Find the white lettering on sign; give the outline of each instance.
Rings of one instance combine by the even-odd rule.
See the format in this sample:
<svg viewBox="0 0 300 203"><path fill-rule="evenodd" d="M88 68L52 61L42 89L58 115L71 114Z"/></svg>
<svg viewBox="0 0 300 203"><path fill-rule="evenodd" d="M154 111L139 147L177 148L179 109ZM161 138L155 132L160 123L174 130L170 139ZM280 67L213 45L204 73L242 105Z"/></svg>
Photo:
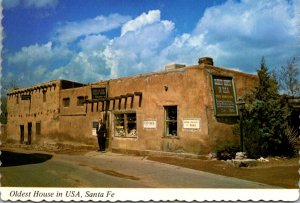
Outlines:
<svg viewBox="0 0 300 203"><path fill-rule="evenodd" d="M200 120L198 119L189 119L187 120L183 120L183 128L186 129L200 129Z"/></svg>
<svg viewBox="0 0 300 203"><path fill-rule="evenodd" d="M156 128L157 124L156 120L146 120L148 121L144 121L143 124L144 128L150 128L151 129Z"/></svg>

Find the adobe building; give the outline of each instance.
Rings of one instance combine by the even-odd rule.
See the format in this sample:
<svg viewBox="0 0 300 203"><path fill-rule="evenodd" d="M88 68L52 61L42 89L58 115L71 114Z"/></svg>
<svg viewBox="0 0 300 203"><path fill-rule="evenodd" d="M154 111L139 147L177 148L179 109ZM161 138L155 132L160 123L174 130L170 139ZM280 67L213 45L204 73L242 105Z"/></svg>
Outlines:
<svg viewBox="0 0 300 203"><path fill-rule="evenodd" d="M8 138L23 144L57 142L76 142L98 146L95 129L99 116L105 120L108 132L107 146L109 150L124 152L138 151L143 152L150 151L183 152L198 154L206 154L214 150L220 144L239 140L238 135L233 135L232 126L236 123L238 114L236 99L244 96L256 86L258 80L257 76L213 66L213 59L207 57L199 59L198 65L188 66L175 64L167 65L164 71L96 82L91 84L84 84L63 80L57 80L18 89L8 93Z"/></svg>

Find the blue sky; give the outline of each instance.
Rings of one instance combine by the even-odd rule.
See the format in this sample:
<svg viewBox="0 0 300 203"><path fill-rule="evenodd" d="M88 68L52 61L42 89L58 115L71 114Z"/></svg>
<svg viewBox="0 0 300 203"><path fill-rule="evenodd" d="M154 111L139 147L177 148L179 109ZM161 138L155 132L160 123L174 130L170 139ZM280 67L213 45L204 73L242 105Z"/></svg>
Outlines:
<svg viewBox="0 0 300 203"><path fill-rule="evenodd" d="M56 79L67 79L85 83L137 74L162 70L166 64L175 63L190 65L197 64L198 58L204 56L209 56L213 58L216 66L226 67L250 73L255 73L263 55L270 69L282 67L292 57L298 57L300 53L299 46L299 20L300 0L265 0L261 1L247 0L131 0L3 0L3 17L2 21L3 29L2 74L4 81L15 80L19 86L25 86Z"/></svg>

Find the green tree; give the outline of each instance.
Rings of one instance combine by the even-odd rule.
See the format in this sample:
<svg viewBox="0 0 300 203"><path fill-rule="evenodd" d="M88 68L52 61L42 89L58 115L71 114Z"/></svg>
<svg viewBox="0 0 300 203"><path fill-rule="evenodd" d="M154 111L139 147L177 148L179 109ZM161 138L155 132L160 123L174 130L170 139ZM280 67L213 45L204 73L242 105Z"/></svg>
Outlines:
<svg viewBox="0 0 300 203"><path fill-rule="evenodd" d="M288 143L286 139L285 132L288 126L288 117L290 113L286 102L278 93L278 84L275 78L270 73L266 65L264 57L262 58L260 67L257 71L258 77L258 85L252 95L249 96L248 104L244 114L244 123L245 149L249 156L254 157L274 155L291 155L292 152L286 150Z"/></svg>

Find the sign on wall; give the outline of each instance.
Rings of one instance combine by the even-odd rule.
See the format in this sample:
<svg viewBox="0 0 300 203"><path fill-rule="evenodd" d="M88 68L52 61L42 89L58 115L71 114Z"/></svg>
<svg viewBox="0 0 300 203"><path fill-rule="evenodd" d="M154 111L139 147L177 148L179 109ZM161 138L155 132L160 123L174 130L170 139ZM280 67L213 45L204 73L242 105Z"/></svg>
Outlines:
<svg viewBox="0 0 300 203"><path fill-rule="evenodd" d="M31 95L30 94L28 95L21 95L21 100L30 100L31 99Z"/></svg>
<svg viewBox="0 0 300 203"><path fill-rule="evenodd" d="M156 120L148 120L143 122L143 127L147 129L155 129L157 127L157 123Z"/></svg>
<svg viewBox="0 0 300 203"><path fill-rule="evenodd" d="M91 89L92 93L92 99L98 100L96 99L106 98L107 96L106 92L106 88L104 87L100 87L102 88L93 88Z"/></svg>
<svg viewBox="0 0 300 203"><path fill-rule="evenodd" d="M93 136L97 136L97 134L96 129L97 131L96 127L97 128L99 122L97 121L92 121L92 134Z"/></svg>
<svg viewBox="0 0 300 203"><path fill-rule="evenodd" d="M198 119L183 119L183 128L186 129L200 129L200 120Z"/></svg>
<svg viewBox="0 0 300 203"><path fill-rule="evenodd" d="M213 75L212 78L213 87L214 107L216 116L235 116L238 114L236 106L235 98L236 98L233 82L233 79L230 77Z"/></svg>

